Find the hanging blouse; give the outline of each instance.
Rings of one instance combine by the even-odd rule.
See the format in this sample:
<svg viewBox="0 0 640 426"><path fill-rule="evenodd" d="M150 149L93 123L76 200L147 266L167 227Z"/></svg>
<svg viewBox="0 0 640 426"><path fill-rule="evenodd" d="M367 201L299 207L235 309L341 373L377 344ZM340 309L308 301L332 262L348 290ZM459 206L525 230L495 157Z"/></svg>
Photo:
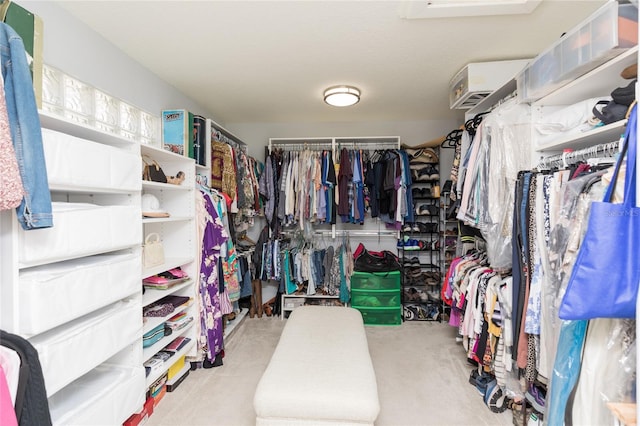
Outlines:
<svg viewBox="0 0 640 426"><path fill-rule="evenodd" d="M18 166L16 155L10 133L9 122L4 91L4 84L0 74L0 210L12 209L19 206L22 200L24 194L24 190Z"/></svg>
<svg viewBox="0 0 640 426"><path fill-rule="evenodd" d="M216 141L211 141L211 187L220 190L229 196L233 200L235 199L237 190L236 185L236 174L235 163L233 157L232 149L228 144Z"/></svg>

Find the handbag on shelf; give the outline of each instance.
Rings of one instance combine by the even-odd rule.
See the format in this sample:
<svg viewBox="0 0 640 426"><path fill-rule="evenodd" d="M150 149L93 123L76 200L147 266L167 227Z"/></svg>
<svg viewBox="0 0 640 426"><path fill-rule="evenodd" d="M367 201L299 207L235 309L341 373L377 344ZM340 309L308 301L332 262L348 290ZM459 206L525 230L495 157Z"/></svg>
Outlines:
<svg viewBox="0 0 640 426"><path fill-rule="evenodd" d="M143 246L143 266L147 268L160 265L165 261L164 251L162 242L158 233L151 233L146 236L144 245Z"/></svg>
<svg viewBox="0 0 640 426"><path fill-rule="evenodd" d="M635 102L635 91L636 81L635 79L627 85L628 86L615 88L611 93L612 100L608 101L598 101L592 110L594 116L606 125L628 118L631 110Z"/></svg>
<svg viewBox="0 0 640 426"><path fill-rule="evenodd" d="M640 208L636 207L637 107L633 107L626 129L624 145L614 171L613 176L602 202L592 202L589 213L587 229L570 276L566 291L559 308L559 318L566 320L584 320L596 318L635 318L637 293L640 280L640 262L638 262L637 251L640 240ZM623 203L614 205L611 201L622 161L626 154L627 161Z"/></svg>
<svg viewBox="0 0 640 426"><path fill-rule="evenodd" d="M164 183L168 183L167 178L164 172L160 166L155 160L148 156L144 155L143 154L142 159L144 163L143 174L143 180Z"/></svg>

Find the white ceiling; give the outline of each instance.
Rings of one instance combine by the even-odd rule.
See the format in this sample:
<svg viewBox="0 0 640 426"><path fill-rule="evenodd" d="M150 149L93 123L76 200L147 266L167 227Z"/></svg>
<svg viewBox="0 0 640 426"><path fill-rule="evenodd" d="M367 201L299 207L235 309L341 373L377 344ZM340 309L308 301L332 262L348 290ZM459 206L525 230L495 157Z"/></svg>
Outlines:
<svg viewBox="0 0 640 426"><path fill-rule="evenodd" d="M218 121L226 123L277 122L407 121L460 118L461 113L448 108L448 82L466 63L534 57L596 10L605 0L579 1L544 0L531 14L523 15L422 19L402 19L399 14L408 5L403 1L60 1L63 7L125 52L214 115ZM335 84L353 84L362 90L361 103L349 108L330 107L322 102L322 89Z"/></svg>

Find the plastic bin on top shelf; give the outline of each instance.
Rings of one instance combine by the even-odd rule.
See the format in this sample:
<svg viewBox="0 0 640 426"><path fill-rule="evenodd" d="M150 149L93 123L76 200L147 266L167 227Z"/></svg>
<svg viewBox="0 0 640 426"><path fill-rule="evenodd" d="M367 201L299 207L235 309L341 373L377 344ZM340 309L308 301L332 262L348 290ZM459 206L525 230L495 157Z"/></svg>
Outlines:
<svg viewBox="0 0 640 426"><path fill-rule="evenodd" d="M559 39L556 43L535 58L517 77L517 91L520 102L533 102L547 95L568 82L588 72L628 49L638 44L638 8L632 4L623 4L613 1L605 4L582 23Z"/></svg>

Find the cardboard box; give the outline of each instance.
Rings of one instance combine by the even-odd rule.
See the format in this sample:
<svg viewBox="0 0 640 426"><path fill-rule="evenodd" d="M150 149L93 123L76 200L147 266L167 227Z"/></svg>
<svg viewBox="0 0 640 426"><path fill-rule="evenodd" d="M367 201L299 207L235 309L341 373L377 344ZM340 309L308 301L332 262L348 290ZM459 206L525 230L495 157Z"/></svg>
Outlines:
<svg viewBox="0 0 640 426"><path fill-rule="evenodd" d="M38 109L42 109L42 87L43 65L43 22L40 17L30 12L14 2L4 1L0 7L0 13L4 22L13 28L18 34L22 38L31 72L36 102Z"/></svg>
<svg viewBox="0 0 640 426"><path fill-rule="evenodd" d="M186 110L182 109L175 109L171 110L162 110L162 138L163 148L168 151L194 159L193 152L193 114Z"/></svg>

